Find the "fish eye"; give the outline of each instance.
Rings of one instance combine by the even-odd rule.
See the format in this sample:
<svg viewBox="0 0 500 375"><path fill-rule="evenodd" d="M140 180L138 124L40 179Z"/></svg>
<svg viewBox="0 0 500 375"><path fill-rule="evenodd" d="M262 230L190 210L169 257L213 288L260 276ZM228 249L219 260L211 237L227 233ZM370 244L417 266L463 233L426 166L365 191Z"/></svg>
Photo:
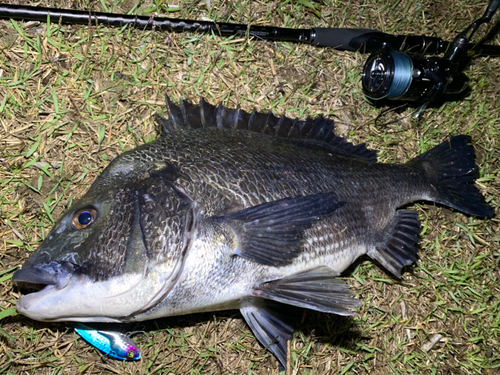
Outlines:
<svg viewBox="0 0 500 375"><path fill-rule="evenodd" d="M134 359L135 355L135 353L133 349L131 349L127 352L126 357L129 359Z"/></svg>
<svg viewBox="0 0 500 375"><path fill-rule="evenodd" d="M80 229L84 229L88 227L96 220L97 216L97 212L98 211L93 208L89 208L81 210L80 210L75 213L72 220L72 224L74 228L80 230Z"/></svg>

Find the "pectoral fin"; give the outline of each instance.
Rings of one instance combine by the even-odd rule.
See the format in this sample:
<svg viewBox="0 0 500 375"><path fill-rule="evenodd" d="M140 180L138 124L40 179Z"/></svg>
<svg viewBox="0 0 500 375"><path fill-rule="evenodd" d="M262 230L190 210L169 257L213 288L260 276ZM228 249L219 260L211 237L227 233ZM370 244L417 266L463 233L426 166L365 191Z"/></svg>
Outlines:
<svg viewBox="0 0 500 375"><path fill-rule="evenodd" d="M275 355L283 368L286 366L287 354L287 340L291 340L295 329L286 323L283 316L277 312L264 305L260 299L254 299L246 305L240 308L240 310L245 320L260 343Z"/></svg>
<svg viewBox="0 0 500 375"><path fill-rule="evenodd" d="M344 204L344 202L338 202L332 193L327 193L291 198L287 198L244 209L240 211L217 218L217 220L230 226L237 235L238 247L233 254L265 265L276 266L288 265L302 250L302 244L305 230L309 229L315 222L332 213Z"/></svg>
<svg viewBox="0 0 500 375"><path fill-rule="evenodd" d="M349 287L344 281L337 278L338 273L327 267L322 266L306 271L302 272L276 280L266 282L261 284L254 289L254 295L260 297L282 303L323 312L341 315L355 315L354 309L359 305L360 301L354 298Z"/></svg>

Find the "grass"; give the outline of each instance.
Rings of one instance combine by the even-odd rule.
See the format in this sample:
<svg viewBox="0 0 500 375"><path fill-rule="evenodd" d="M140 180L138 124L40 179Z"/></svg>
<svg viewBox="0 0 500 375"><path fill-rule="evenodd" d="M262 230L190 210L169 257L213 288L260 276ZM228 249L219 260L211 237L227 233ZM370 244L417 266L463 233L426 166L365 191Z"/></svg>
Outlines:
<svg viewBox="0 0 500 375"><path fill-rule="evenodd" d="M137 363L123 363L103 357L77 337L67 325L35 322L15 314L15 305L21 294L10 282L13 273L39 244L53 224L74 199L82 195L107 164L120 153L157 137L153 114L164 112L163 94L197 101L199 96L249 111L255 108L296 117L323 115L337 120L337 131L355 143L366 142L370 148L379 150L379 159L384 162L403 161L428 149L451 135L466 133L473 137L482 174L477 184L498 213L500 197L500 105L500 60L479 57L465 70L471 81L471 91L463 98L428 109L420 121L406 116L413 110L389 111L375 121L384 108L371 107L360 92L360 72L366 55L301 45L183 33L176 34L116 28L75 26L0 20L0 139L0 351L0 373L75 374L278 374L277 361L257 343L237 311L162 319L126 329L144 329L148 334L135 336L144 357ZM416 205L423 223L420 262L398 282L370 260L360 259L344 274L363 303L356 318L352 319L304 311L292 343L291 374L498 374L500 370L500 242L498 218L481 220L429 205ZM448 40L483 13L486 3L474 0L460 0L450 6L442 2L406 0L400 1L290 2L213 2L174 1L176 13L169 15L167 4L156 1L135 2L129 1L74 2L47 0L38 5L147 14L160 10L161 14L177 17L292 27L350 27L371 28L398 34L412 33L439 36ZM399 122L380 125L399 117ZM498 35L491 41L500 46Z"/></svg>

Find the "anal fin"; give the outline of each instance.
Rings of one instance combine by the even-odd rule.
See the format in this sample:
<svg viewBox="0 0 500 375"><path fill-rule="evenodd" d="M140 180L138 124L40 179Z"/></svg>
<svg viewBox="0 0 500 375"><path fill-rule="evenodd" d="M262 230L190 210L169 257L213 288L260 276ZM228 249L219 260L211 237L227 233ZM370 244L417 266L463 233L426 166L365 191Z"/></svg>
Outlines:
<svg viewBox="0 0 500 375"><path fill-rule="evenodd" d="M379 262L389 271L400 279L403 267L417 260L418 249L415 244L419 242L420 227L420 223L417 212L413 210L398 210L392 221L387 227L383 234L381 243L367 253L368 255Z"/></svg>
<svg viewBox="0 0 500 375"><path fill-rule="evenodd" d="M286 368L287 352L287 340L291 340L295 329L285 322L282 315L266 306L261 299L253 299L241 307L240 310L245 320L260 343L267 349L276 356L282 367Z"/></svg>
<svg viewBox="0 0 500 375"><path fill-rule="evenodd" d="M279 279L263 283L254 289L254 295L259 297L294 306L329 313L347 316L356 314L354 310L361 302L354 298L350 289L346 282L337 278L338 273L327 267L322 266Z"/></svg>

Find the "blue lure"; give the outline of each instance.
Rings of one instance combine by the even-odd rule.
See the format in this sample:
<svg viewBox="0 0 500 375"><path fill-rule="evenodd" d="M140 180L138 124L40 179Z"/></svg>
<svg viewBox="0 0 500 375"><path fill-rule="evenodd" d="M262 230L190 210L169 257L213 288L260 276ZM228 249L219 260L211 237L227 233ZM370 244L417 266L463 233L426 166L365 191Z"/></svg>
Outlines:
<svg viewBox="0 0 500 375"><path fill-rule="evenodd" d="M97 330L80 323L77 323L73 325L75 331L86 341L90 344L111 357L122 360L138 360L141 356L139 349L131 338L122 333L109 331Z"/></svg>

